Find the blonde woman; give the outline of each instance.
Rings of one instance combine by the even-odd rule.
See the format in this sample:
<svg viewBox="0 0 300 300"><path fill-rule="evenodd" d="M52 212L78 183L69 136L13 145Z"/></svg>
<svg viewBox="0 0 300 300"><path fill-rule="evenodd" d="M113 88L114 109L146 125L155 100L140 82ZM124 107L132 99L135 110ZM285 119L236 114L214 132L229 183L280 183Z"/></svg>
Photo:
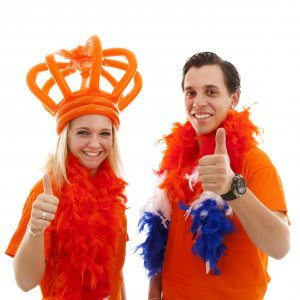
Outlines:
<svg viewBox="0 0 300 300"><path fill-rule="evenodd" d="M65 62L57 62L54 55L46 55L46 63L33 67L28 74L27 80L29 87L51 114L56 116L57 124L58 141L55 153L49 157L45 176L33 188L25 204L19 225L5 253L14 257L14 271L17 284L23 291L28 291L39 285L44 299L126 299L123 283L122 270L125 257L125 247L127 239L125 209L126 198L124 190L126 184L122 177L117 138L117 129L119 125L119 111L126 107L137 95L141 87L141 80L134 55L129 50L116 48L103 50L98 36L92 36L84 46L80 46L70 51L62 50L57 53L65 58ZM72 92L65 77L79 75L81 82L80 89ZM49 95L50 90L57 84L63 95L63 99L57 104ZM36 84L37 75L44 71L52 73L50 78L41 88ZM100 78L105 78L113 87L111 94L100 89ZM118 80L106 70L105 66L125 71L124 75ZM133 79L134 83L131 91L125 96L122 92ZM125 56L127 63L115 59L119 56Z"/></svg>

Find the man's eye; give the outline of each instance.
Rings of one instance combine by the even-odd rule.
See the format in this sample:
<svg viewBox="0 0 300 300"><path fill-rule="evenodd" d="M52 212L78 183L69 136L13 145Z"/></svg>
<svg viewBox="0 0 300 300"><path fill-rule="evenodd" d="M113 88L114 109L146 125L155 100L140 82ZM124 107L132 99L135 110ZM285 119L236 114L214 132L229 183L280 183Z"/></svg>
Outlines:
<svg viewBox="0 0 300 300"><path fill-rule="evenodd" d="M196 95L196 92L194 91L187 91L185 95L187 98L190 98Z"/></svg>
<svg viewBox="0 0 300 300"><path fill-rule="evenodd" d="M213 96L216 95L216 91L214 90L208 90L208 92L207 92L209 96Z"/></svg>

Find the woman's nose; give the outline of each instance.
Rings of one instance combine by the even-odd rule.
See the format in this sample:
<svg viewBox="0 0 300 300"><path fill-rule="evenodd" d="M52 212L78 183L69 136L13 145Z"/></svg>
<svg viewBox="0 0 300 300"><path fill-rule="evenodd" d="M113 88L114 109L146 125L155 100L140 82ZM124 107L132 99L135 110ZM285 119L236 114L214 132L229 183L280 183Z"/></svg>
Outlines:
<svg viewBox="0 0 300 300"><path fill-rule="evenodd" d="M98 134L96 135L91 135L89 141L89 146L94 148L99 147L100 143L100 136L99 138Z"/></svg>

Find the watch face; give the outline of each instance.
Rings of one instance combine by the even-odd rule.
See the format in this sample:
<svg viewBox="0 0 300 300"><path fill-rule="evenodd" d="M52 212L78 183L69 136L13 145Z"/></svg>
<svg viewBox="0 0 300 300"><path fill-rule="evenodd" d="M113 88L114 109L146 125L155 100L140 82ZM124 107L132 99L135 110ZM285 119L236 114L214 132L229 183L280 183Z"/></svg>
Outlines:
<svg viewBox="0 0 300 300"><path fill-rule="evenodd" d="M245 178L239 177L237 177L236 180L236 189L237 193L241 195L245 194L246 190L246 183L244 179Z"/></svg>

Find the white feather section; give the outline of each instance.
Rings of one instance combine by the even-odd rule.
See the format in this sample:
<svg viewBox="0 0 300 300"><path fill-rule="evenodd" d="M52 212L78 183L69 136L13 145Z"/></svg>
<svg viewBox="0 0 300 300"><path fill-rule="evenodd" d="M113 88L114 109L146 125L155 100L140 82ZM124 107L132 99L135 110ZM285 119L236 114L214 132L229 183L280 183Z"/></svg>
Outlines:
<svg viewBox="0 0 300 300"><path fill-rule="evenodd" d="M171 215L171 206L169 201L166 195L165 191L159 188L160 184L164 182L166 175L166 171L164 174L158 177L158 181L157 186L154 191L152 196L149 198L144 206L141 210L141 214L142 213L146 211L158 214L157 212L160 210L164 217L163 220L168 220L170 221Z"/></svg>
<svg viewBox="0 0 300 300"><path fill-rule="evenodd" d="M209 198L214 199L217 201L218 207L223 208L225 203L225 202L221 197L221 196L216 194L212 192L206 191L201 194L199 198L194 201L191 206L189 211L193 209L196 209L202 204L200 203ZM188 181L189 186L192 191L193 191L193 186L195 186L200 181L199 176L200 178L199 171L199 166L197 166L192 173L193 174L186 174L185 177ZM229 206L225 213L227 216L231 216L233 212L232 213L232 208Z"/></svg>
<svg viewBox="0 0 300 300"><path fill-rule="evenodd" d="M199 176L200 178L199 171L199 166L198 166L193 170L192 174L186 174L185 177L188 181L189 186L191 190L192 192L193 190L193 186L195 186L199 181L200 183Z"/></svg>
<svg viewBox="0 0 300 300"><path fill-rule="evenodd" d="M189 215L192 210L196 210L197 209L202 205L203 201L204 201L208 199L212 199L216 201L219 208L222 209L226 203L221 197L221 196L209 191L204 191L206 192L201 193L200 197L193 202L192 203L190 207L186 212L186 217ZM230 216L232 215L232 210L230 206L228 206L228 210L227 208L225 215Z"/></svg>
<svg viewBox="0 0 300 300"><path fill-rule="evenodd" d="M210 265L209 261L206 261L206 273L207 275L210 271Z"/></svg>

